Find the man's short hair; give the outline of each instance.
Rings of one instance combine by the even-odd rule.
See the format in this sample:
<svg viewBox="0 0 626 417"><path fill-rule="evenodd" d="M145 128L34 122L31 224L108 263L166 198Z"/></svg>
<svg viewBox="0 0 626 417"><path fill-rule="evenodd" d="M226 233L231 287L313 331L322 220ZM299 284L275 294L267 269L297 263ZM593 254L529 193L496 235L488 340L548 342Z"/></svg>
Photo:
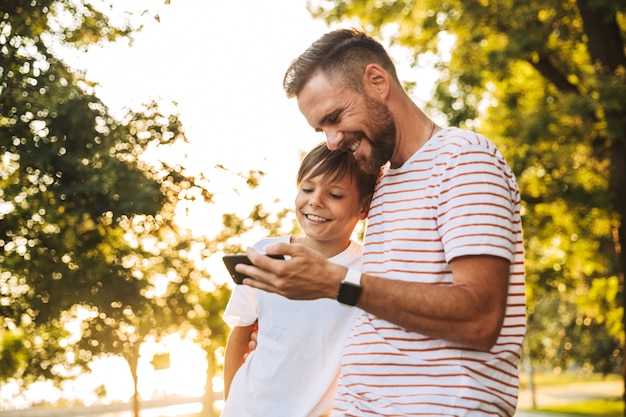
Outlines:
<svg viewBox="0 0 626 417"><path fill-rule="evenodd" d="M371 37L356 29L338 29L324 35L312 44L308 49L292 62L285 74L283 81L283 87L288 97L297 97L308 81L321 70L331 82L340 81L355 91L361 92L363 77L366 66L372 63L378 64L388 72L396 82L399 82L394 64L382 45Z"/></svg>

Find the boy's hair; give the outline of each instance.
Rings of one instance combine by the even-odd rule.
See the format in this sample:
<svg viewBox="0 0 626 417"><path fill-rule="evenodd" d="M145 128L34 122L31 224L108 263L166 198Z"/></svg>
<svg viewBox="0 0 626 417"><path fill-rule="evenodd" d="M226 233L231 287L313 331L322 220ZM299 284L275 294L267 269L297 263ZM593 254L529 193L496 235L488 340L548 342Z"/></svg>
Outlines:
<svg viewBox="0 0 626 417"><path fill-rule="evenodd" d="M298 96L305 85L318 71L322 71L328 78L332 82L338 79L354 91L361 92L362 79L366 65L373 63L378 64L384 68L395 81L399 83L395 67L391 59L381 44L371 37L356 29L338 29L324 35L312 44L308 49L292 62L285 74L283 81L283 88L289 98Z"/></svg>
<svg viewBox="0 0 626 417"><path fill-rule="evenodd" d="M300 165L297 176L297 185L299 185L308 178L312 178L321 175L326 180L335 181L340 179L349 174L357 187L359 194L359 200L370 197L373 192L379 174L370 174L363 171L350 153L339 150L332 151L326 146L325 142L321 142L306 154Z"/></svg>

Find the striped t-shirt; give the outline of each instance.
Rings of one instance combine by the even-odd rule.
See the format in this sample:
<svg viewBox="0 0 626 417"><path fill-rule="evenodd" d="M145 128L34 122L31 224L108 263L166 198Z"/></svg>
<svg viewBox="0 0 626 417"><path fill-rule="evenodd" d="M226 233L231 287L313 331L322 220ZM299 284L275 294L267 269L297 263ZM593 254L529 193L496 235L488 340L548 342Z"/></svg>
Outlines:
<svg viewBox="0 0 626 417"><path fill-rule="evenodd" d="M506 258L511 262L506 315L499 338L490 352L483 352L409 331L364 312L357 319L343 356L341 381L332 416L513 416L516 407L518 391L518 368L525 327L525 301L524 270L519 191L514 176L500 153L492 143L478 134L450 127L437 133L399 169L386 169L376 188L371 205L364 247L363 271L374 276L440 285L453 283L449 263L454 257L485 254Z"/></svg>

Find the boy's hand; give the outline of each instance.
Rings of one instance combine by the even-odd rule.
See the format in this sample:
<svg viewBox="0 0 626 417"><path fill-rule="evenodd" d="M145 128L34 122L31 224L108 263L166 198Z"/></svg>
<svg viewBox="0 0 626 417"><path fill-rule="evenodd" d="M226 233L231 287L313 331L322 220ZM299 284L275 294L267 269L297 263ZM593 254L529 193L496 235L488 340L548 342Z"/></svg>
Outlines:
<svg viewBox="0 0 626 417"><path fill-rule="evenodd" d="M251 351L255 350L257 346L257 341L258 329L251 333L250 340L248 346L250 350Z"/></svg>

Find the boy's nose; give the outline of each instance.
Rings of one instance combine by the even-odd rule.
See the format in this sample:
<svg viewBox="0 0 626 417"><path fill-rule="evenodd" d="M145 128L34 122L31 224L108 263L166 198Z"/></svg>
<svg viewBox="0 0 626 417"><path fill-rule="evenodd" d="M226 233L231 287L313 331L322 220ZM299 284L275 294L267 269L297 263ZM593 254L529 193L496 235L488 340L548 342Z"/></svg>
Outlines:
<svg viewBox="0 0 626 417"><path fill-rule="evenodd" d="M310 195L309 203L308 204L313 207L321 207L323 204L321 197L318 192L315 192Z"/></svg>

